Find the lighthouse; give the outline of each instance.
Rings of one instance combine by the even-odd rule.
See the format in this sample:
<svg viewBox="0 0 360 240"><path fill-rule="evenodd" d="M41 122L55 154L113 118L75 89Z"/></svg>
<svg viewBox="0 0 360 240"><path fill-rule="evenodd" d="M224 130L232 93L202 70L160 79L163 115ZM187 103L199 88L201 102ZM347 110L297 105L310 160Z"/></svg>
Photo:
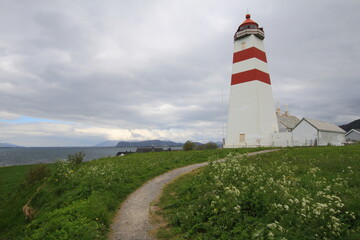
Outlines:
<svg viewBox="0 0 360 240"><path fill-rule="evenodd" d="M257 23L250 19L250 14L246 14L246 19L239 27L234 36L234 49L229 103L228 122L224 147L228 148L264 146L272 146L270 135L279 131L276 117L270 77L268 70L266 54L263 41L265 37L263 29Z"/></svg>

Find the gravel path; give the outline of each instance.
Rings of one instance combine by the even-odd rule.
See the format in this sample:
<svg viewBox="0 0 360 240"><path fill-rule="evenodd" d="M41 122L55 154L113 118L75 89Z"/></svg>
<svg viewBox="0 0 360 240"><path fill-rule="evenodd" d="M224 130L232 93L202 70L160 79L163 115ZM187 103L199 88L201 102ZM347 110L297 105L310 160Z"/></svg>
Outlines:
<svg viewBox="0 0 360 240"><path fill-rule="evenodd" d="M147 233L151 230L151 226L149 222L149 213L150 205L161 193L164 186L169 182L175 178L186 173L188 173L196 169L204 166L208 164L208 162L204 162L175 169L161 175L150 180L130 195L128 197L124 202L115 217L110 229L109 240L151 240ZM274 149L272 150L267 150L255 152L247 154L249 156L276 151L279 149ZM223 161L222 159L217 161Z"/></svg>

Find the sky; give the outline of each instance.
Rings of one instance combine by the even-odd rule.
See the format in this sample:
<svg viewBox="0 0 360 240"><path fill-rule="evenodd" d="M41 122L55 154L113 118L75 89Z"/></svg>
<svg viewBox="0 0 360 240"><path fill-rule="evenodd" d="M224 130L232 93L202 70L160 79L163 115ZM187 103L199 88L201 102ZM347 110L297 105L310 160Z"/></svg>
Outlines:
<svg viewBox="0 0 360 240"><path fill-rule="evenodd" d="M94 1L80 0L0 0L0 141L25 146L91 146L106 140L121 140L136 141L153 139L170 140L178 142L189 140L204 142L222 140L226 128L233 50L233 36L237 28L244 20L247 12L265 31L265 44L274 97L274 107L278 102L283 109L286 103L292 115L326 121L340 125L345 124L360 118L360 5L359 0L319 0L315 1L261 0L226 0L222 1L210 0L151 0Z"/></svg>

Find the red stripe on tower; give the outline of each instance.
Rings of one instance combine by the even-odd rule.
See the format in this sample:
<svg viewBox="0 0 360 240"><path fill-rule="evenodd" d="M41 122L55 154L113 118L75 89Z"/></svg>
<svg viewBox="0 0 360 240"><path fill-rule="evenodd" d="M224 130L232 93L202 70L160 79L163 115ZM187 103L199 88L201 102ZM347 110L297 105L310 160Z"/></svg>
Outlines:
<svg viewBox="0 0 360 240"><path fill-rule="evenodd" d="M251 47L241 51L235 52L233 55L233 63L235 63L249 59L254 58L256 58L262 61L267 62L266 55L266 53L262 51L255 47Z"/></svg>
<svg viewBox="0 0 360 240"><path fill-rule="evenodd" d="M231 85L234 85L243 83L257 80L265 83L271 85L270 79L270 75L257 69L253 69L251 70L245 71L238 73L232 75L231 81Z"/></svg>

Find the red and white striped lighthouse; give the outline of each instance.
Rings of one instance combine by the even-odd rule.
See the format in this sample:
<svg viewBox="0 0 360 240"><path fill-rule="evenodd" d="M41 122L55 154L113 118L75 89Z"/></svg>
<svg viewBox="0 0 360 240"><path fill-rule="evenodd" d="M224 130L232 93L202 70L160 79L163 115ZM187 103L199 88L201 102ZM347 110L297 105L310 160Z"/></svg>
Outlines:
<svg viewBox="0 0 360 240"><path fill-rule="evenodd" d="M265 36L263 30L257 23L250 19L250 14L246 14L246 19L239 27L234 36L234 49L232 71L230 94L229 109L227 130L224 148L260 146L270 146L272 143L269 136L272 133L278 132L278 128L269 73L268 74L267 60L263 40Z"/></svg>

